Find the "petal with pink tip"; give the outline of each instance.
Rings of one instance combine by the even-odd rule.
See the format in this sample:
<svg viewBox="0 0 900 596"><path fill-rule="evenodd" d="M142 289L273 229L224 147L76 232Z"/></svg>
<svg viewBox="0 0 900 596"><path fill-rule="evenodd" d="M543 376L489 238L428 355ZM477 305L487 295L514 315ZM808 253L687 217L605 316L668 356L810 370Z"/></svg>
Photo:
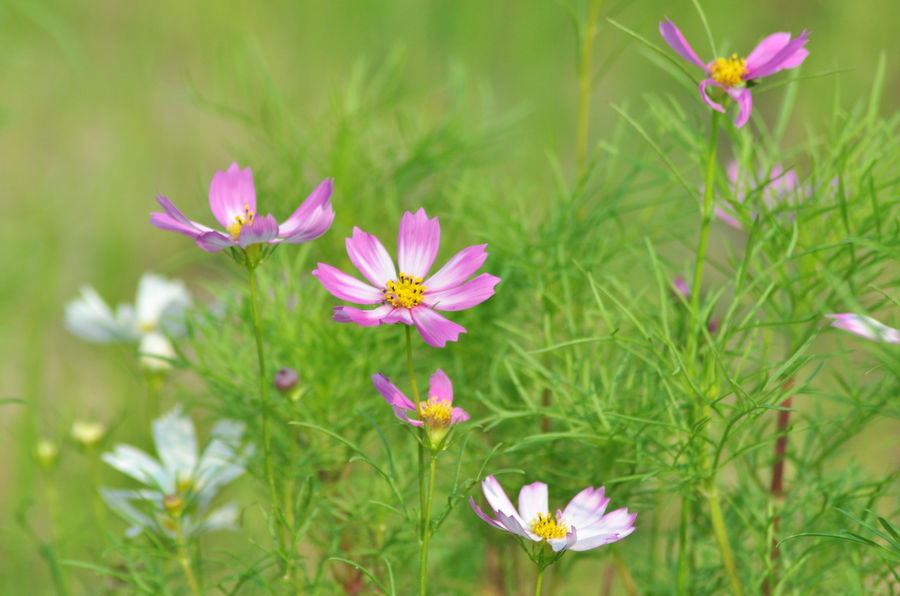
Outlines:
<svg viewBox="0 0 900 596"><path fill-rule="evenodd" d="M236 162L233 162L226 172L217 171L213 177L210 185L209 198L210 207L214 215L221 225L225 228L234 223L237 216L244 216L247 209L252 213L256 214L256 198L251 167L241 170Z"/></svg>
<svg viewBox="0 0 900 596"><path fill-rule="evenodd" d="M483 512L481 508L475 503L474 498L470 496L470 505L477 515L483 520L493 526L503 530L507 528L497 521L491 518Z"/></svg>
<svg viewBox="0 0 900 596"><path fill-rule="evenodd" d="M455 255L436 273L423 282L429 292L439 292L462 284L482 266L488 255L485 249L487 244L468 246Z"/></svg>
<svg viewBox="0 0 900 596"><path fill-rule="evenodd" d="M237 243L243 248L253 244L266 243L276 238L278 234L278 224L276 219L270 214L263 217L254 217L252 224L242 226L239 232Z"/></svg>
<svg viewBox="0 0 900 596"><path fill-rule="evenodd" d="M870 340L896 344L900 342L900 330L889 327L870 317L851 313L842 313L840 314L830 314L825 316L829 318L835 319L830 325L833 327L842 329Z"/></svg>
<svg viewBox="0 0 900 596"><path fill-rule="evenodd" d="M482 481L482 489L485 497L491 507L498 515L502 513L511 518L515 519L521 523L521 519L502 487L492 474Z"/></svg>
<svg viewBox="0 0 900 596"><path fill-rule="evenodd" d="M385 288L388 281L397 280L397 274L390 256L378 238L354 226L352 238L346 239L346 248L351 261L370 283L379 288Z"/></svg>
<svg viewBox="0 0 900 596"><path fill-rule="evenodd" d="M542 482L534 482L534 483L523 486L520 491L518 499L518 510L521 517L527 524L537 519L539 513L545 515L549 515L548 496L548 489L546 484Z"/></svg>
<svg viewBox="0 0 900 596"><path fill-rule="evenodd" d="M578 493L568 504L563 512L562 516L568 526L581 529L587 527L602 516L609 501L604 496L604 488L595 489L592 487L588 487Z"/></svg>
<svg viewBox="0 0 900 596"><path fill-rule="evenodd" d="M500 282L500 278L486 273L484 273L460 286L439 292L426 291L424 295L425 304L437 310L448 311L457 311L467 309L481 303L495 294L494 287Z"/></svg>
<svg viewBox="0 0 900 596"><path fill-rule="evenodd" d="M398 245L398 266L400 271L413 277L424 278L430 269L438 252L440 237L440 228L438 218L429 219L423 207L414 214L408 211L404 213L399 226Z"/></svg>
<svg viewBox="0 0 900 596"><path fill-rule="evenodd" d="M201 234L195 238L195 242L199 247L208 252L217 252L236 245L231 236L217 231L210 231Z"/></svg>
<svg viewBox="0 0 900 596"><path fill-rule="evenodd" d="M330 200L333 190L333 179L324 179L284 223L279 226L279 235L286 243L302 243L319 237L328 230L334 219L334 213Z"/></svg>
<svg viewBox="0 0 900 596"><path fill-rule="evenodd" d="M381 304L384 300L382 291L367 284L343 272L332 266L322 263L318 263L318 267L312 273L332 295L340 299L360 304Z"/></svg>
<svg viewBox="0 0 900 596"><path fill-rule="evenodd" d="M659 32L664 39L670 46L677 53L684 59L705 70L706 66L697 56L680 31L667 16L665 21L659 23Z"/></svg>
<svg viewBox="0 0 900 596"><path fill-rule="evenodd" d="M438 313L425 306L420 305L410 310L410 313L415 324L422 337L426 343L434 347L444 347L447 341L457 341L459 334L467 332L465 328L447 319Z"/></svg>

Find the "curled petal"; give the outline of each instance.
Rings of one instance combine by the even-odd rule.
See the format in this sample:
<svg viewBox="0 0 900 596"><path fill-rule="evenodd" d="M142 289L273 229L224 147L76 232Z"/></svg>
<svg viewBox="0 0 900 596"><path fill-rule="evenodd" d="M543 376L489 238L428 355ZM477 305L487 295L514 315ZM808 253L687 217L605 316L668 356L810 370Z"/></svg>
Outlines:
<svg viewBox="0 0 900 596"><path fill-rule="evenodd" d="M319 263L313 274L329 292L338 298L359 304L377 304L385 301L382 291L367 284L329 265L323 263Z"/></svg>
<svg viewBox="0 0 900 596"><path fill-rule="evenodd" d="M166 196L158 196L156 200L163 207L164 213L151 213L151 224L161 229L178 232L187 235L193 239L204 232L210 231L211 229L203 225L188 219Z"/></svg>
<svg viewBox="0 0 900 596"><path fill-rule="evenodd" d="M659 23L659 32L664 39L670 46L677 53L684 59L705 70L706 66L697 56L680 31L667 16L665 21Z"/></svg>
<svg viewBox="0 0 900 596"><path fill-rule="evenodd" d="M277 237L279 228L277 221L270 213L264 217L255 217L252 224L244 225L240 230L237 242L241 248L245 248L250 245L261 243L267 243Z"/></svg>
<svg viewBox="0 0 900 596"><path fill-rule="evenodd" d="M210 208L222 227L227 229L229 225L233 224L237 216L243 216L246 210L256 214L256 198L251 167L241 170L236 162L233 162L226 172L217 171L213 177L210 185L209 198Z"/></svg>
<svg viewBox="0 0 900 596"><path fill-rule="evenodd" d="M201 234L195 238L195 242L200 248L209 252L217 252L236 245L231 236L218 231L210 231Z"/></svg>
<svg viewBox="0 0 900 596"><path fill-rule="evenodd" d="M399 225L398 246L398 264L400 272L416 277L425 277L433 263L439 249L440 229L438 218L429 219L423 207L414 214L408 211L404 214Z"/></svg>
<svg viewBox="0 0 900 596"><path fill-rule="evenodd" d="M426 343L434 347L444 347L447 341L457 341L460 333L466 333L465 328L447 319L441 315L427 307L421 305L410 310L412 318L418 330Z"/></svg>
<svg viewBox="0 0 900 596"><path fill-rule="evenodd" d="M699 83L699 90L701 97L706 104L711 108L724 114L725 108L721 105L712 101L708 96L706 92L706 87L711 86L717 87L724 90L724 87L713 79L705 79Z"/></svg>
<svg viewBox="0 0 900 596"><path fill-rule="evenodd" d="M495 294L494 287L500 282L500 278L486 273L484 273L462 285L439 292L426 291L425 296L426 304L437 310L448 311L457 311L467 309L481 303Z"/></svg>
<svg viewBox="0 0 900 596"><path fill-rule="evenodd" d="M415 406L412 401L407 398L385 375L378 373L371 376L374 385L379 392L390 405L407 410L416 410Z"/></svg>
<svg viewBox="0 0 900 596"><path fill-rule="evenodd" d="M334 213L330 200L333 190L333 179L329 178L320 183L316 188L284 223L280 225L278 234L286 243L302 243L319 237L328 230L334 219Z"/></svg>
<svg viewBox="0 0 900 596"><path fill-rule="evenodd" d="M749 119L752 109L752 94L749 88L743 87L730 87L725 89L726 93L736 102L739 108L739 112L734 125L739 128L745 125Z"/></svg>
<svg viewBox="0 0 900 596"><path fill-rule="evenodd" d="M765 62L753 63L752 65L748 59L747 70L744 78L748 80L765 77L785 68L790 68L795 67L802 63L808 54L804 47L808 41L808 32L804 30L798 37L792 40L787 43L771 56L764 56L768 58Z"/></svg>
<svg viewBox="0 0 900 596"><path fill-rule="evenodd" d="M437 272L429 278L425 280L424 284L429 292L438 292L458 286L464 282L482 266L488 255L485 249L487 244L468 246L455 255Z"/></svg>
<svg viewBox="0 0 900 596"><path fill-rule="evenodd" d="M379 239L354 226L352 238L346 239L346 248L351 261L369 282L377 288L386 288L387 282L397 279L397 274L390 256Z"/></svg>
<svg viewBox="0 0 900 596"><path fill-rule="evenodd" d="M506 531L506 528L496 520L493 519L486 515L479 506L475 503L474 498L470 496L470 505L477 515L483 520L493 526Z"/></svg>

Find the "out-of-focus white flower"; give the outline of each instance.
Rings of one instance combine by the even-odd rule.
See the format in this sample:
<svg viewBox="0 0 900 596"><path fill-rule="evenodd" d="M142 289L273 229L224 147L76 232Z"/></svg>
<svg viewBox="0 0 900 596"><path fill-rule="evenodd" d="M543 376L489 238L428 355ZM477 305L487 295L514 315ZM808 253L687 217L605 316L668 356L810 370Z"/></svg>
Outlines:
<svg viewBox="0 0 900 596"><path fill-rule="evenodd" d="M102 459L111 466L145 484L149 488L137 490L100 489L102 497L115 512L132 524L126 531L126 536L132 537L145 530L174 537L175 523L174 515L180 515L184 533L189 536L209 531L233 527L238 514L237 505L232 502L209 512L210 503L219 489L244 473L247 459L252 456L254 449L252 444L241 445L245 424L231 420L221 420L213 427L208 444L199 458L195 429L189 417L182 412L181 406L176 406L173 410L153 422L153 436L159 461L138 449L127 445L118 444L112 452L103 454ZM174 502L180 503L177 512L171 507Z"/></svg>
<svg viewBox="0 0 900 596"><path fill-rule="evenodd" d="M135 305L119 304L114 312L91 286L82 286L80 297L67 303L65 309L65 326L73 334L87 341L99 343L128 342L140 341L146 335L163 331L177 336L184 332L183 320L185 311L191 304L191 298L183 283L179 280L173 280L151 273L145 273L139 281Z"/></svg>
<svg viewBox="0 0 900 596"><path fill-rule="evenodd" d="M106 433L106 428L102 423L95 421L76 420L73 424L71 430L71 437L83 447L87 448L95 445L103 438Z"/></svg>
<svg viewBox="0 0 900 596"><path fill-rule="evenodd" d="M47 471L53 469L58 461L59 450L55 443L48 439L43 438L38 441L34 451L34 456L41 468Z"/></svg>
<svg viewBox="0 0 900 596"><path fill-rule="evenodd" d="M168 338L160 333L156 332L152 332L143 336L140 341L138 350L139 354L139 363L144 370L150 373L162 372L171 368L170 360L174 359L176 355L174 348Z"/></svg>

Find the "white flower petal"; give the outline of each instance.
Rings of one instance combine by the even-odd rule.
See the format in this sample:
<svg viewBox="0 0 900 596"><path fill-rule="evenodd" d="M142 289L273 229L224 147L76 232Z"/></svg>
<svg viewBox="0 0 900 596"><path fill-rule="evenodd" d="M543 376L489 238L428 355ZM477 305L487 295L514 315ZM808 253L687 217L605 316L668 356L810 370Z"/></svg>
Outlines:
<svg viewBox="0 0 900 596"><path fill-rule="evenodd" d="M113 451L102 454L102 460L122 472L147 485L165 492L174 492L174 475L162 467L159 462L140 450L130 446L118 444Z"/></svg>
<svg viewBox="0 0 900 596"><path fill-rule="evenodd" d="M150 273L145 273L139 282L136 299L137 323L138 331L145 332L157 329L161 326L171 333L177 335L183 333L183 325L184 313L191 305L191 298L182 281L174 280Z"/></svg>
<svg viewBox="0 0 900 596"><path fill-rule="evenodd" d="M158 455L166 470L170 472L177 481L193 477L197 463L197 441L193 423L187 415L183 414L181 406L177 405L170 412L153 422L153 431L154 441Z"/></svg>

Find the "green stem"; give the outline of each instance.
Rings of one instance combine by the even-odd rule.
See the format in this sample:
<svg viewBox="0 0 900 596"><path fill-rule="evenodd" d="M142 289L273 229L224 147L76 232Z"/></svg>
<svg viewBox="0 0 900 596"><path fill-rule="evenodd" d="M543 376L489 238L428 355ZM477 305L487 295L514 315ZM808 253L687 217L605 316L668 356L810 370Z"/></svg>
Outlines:
<svg viewBox="0 0 900 596"><path fill-rule="evenodd" d="M676 593L680 595L687 594L688 582L690 573L689 568L688 530L690 522L690 500L685 493L682 498L679 535L678 556L678 560Z"/></svg>
<svg viewBox="0 0 900 596"><path fill-rule="evenodd" d="M427 566L429 543L431 532L430 523L434 489L436 464L436 454L432 453L430 460L430 467L427 499L426 501L424 518L425 522L423 533L420 573L420 596L426 596L427 572Z"/></svg>
<svg viewBox="0 0 900 596"><path fill-rule="evenodd" d="M100 462L99 454L95 448L97 446L92 446L88 448L88 457L90 458L91 472L91 476L93 487L93 503L95 516L100 535L106 537L105 512L104 503L100 494L101 479Z"/></svg>
<svg viewBox="0 0 900 596"><path fill-rule="evenodd" d="M176 536L176 542L178 558L180 564L184 572L190 587L191 591L194 596L200 596L200 591L199 586L193 572L190 560L188 556L187 549L184 543L182 527L183 525L182 516L180 513L175 516Z"/></svg>
<svg viewBox="0 0 900 596"><path fill-rule="evenodd" d="M716 539L731 586L731 595L736 596L743 596L743 591L728 538L714 477L711 477L707 489L707 499L710 511L710 517Z"/></svg>
<svg viewBox="0 0 900 596"><path fill-rule="evenodd" d="M535 591L535 596L541 596L542 590L543 577L545 569L545 567L539 567L537 577Z"/></svg>
<svg viewBox="0 0 900 596"><path fill-rule="evenodd" d="M628 596L637 596L637 589L632 575L631 574L626 561L619 548L619 544L612 544L611 548L615 563L616 566L623 583L624 588Z"/></svg>
<svg viewBox="0 0 900 596"><path fill-rule="evenodd" d="M46 474L44 480L49 512L51 520L51 535L49 541L39 547L42 555L50 567L52 579L57 592L61 596L69 596L65 576L56 556L56 548L59 543L59 538L62 534L60 521L58 492L54 479L50 474Z"/></svg>
<svg viewBox="0 0 900 596"><path fill-rule="evenodd" d="M282 565L286 581L290 576L290 558L286 550L284 532L285 527L274 476L271 445L271 435L269 421L269 410L267 396L268 385L266 373L257 294L257 290L254 266L248 265L251 306L257 352L259 373L259 386L263 426L265 463L267 480L269 487L272 505L272 512L279 526L277 533L279 546L282 559Z"/></svg>
<svg viewBox="0 0 900 596"><path fill-rule="evenodd" d="M582 178L585 172L587 152L590 106L590 98L592 87L591 61L593 44L597 30L596 25L602 0L593 0L589 12L580 46L579 66L578 70L579 98L576 163L578 180Z"/></svg>
<svg viewBox="0 0 900 596"><path fill-rule="evenodd" d="M420 510L420 538L423 548L423 569L420 574L421 579L420 586L421 594L424 596L425 590L426 573L424 569L424 563L426 559L427 538L426 537L428 524L426 516L431 514L426 512L426 496L424 456L425 430L423 425L419 430L418 453L418 475ZM411 327L407 325L405 329L407 362L411 388L416 409L417 418L421 420L420 396L415 378L412 356L412 344Z"/></svg>
<svg viewBox="0 0 900 596"><path fill-rule="evenodd" d="M696 355L695 352L701 332L698 327L698 315L700 290L710 227L713 216L714 175L715 171L719 118L720 114L714 110L712 115L708 153L707 157L703 198L701 213L701 228L696 257L695 267L690 302L690 312L689 355L692 364Z"/></svg>

